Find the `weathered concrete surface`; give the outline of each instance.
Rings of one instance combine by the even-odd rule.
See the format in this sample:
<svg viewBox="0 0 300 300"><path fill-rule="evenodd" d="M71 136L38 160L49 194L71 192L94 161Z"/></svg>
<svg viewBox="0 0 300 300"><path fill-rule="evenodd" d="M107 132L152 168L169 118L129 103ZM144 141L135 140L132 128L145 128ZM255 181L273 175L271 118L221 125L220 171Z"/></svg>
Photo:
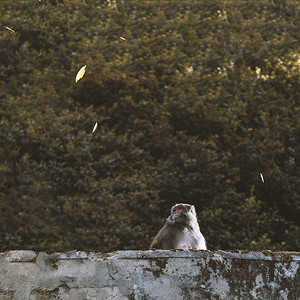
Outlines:
<svg viewBox="0 0 300 300"><path fill-rule="evenodd" d="M120 251L106 254L102 253L71 252L63 253L37 253L30 251L11 251L0 254L0 299L106 299L160 299L165 300L188 299L248 299L277 299L300 300L300 253L284 252L273 253L268 251L258 252L236 251L227 252L223 251L178 251Z"/></svg>

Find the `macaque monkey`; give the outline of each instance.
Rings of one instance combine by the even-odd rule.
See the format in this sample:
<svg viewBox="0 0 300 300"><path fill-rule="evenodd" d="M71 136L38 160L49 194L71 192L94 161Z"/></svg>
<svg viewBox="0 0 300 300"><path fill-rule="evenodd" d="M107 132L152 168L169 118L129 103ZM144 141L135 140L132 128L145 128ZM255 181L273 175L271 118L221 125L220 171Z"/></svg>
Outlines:
<svg viewBox="0 0 300 300"><path fill-rule="evenodd" d="M192 205L181 203L174 205L171 209L171 215L167 219L165 224L155 237L150 245L150 249L160 249L164 250L173 249L182 249L186 250L190 249L195 250L206 250L206 242L200 230L197 220L195 207Z"/></svg>

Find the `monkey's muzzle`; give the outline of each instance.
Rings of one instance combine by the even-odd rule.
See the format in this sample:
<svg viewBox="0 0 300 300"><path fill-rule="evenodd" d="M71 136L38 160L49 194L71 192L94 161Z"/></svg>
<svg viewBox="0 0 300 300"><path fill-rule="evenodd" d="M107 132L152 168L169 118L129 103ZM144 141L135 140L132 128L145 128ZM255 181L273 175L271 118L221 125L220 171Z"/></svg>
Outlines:
<svg viewBox="0 0 300 300"><path fill-rule="evenodd" d="M176 218L180 216L181 214L182 208L177 208L174 210L173 217L174 218Z"/></svg>

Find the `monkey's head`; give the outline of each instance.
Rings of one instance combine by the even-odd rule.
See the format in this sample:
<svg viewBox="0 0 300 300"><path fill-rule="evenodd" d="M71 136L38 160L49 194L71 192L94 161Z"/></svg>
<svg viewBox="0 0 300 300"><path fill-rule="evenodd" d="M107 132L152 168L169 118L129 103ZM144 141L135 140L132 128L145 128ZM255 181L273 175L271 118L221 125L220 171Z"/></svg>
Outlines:
<svg viewBox="0 0 300 300"><path fill-rule="evenodd" d="M183 223L188 224L192 223L196 221L197 222L196 212L194 206L189 204L180 203L175 205L171 208L171 215L167 218L167 222L171 225L173 225L176 223Z"/></svg>

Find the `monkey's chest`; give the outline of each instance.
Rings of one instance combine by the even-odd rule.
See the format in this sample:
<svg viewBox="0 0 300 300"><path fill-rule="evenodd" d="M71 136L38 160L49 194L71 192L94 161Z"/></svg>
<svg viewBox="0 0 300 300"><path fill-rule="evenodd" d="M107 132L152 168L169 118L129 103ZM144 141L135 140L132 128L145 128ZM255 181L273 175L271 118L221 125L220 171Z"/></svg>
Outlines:
<svg viewBox="0 0 300 300"><path fill-rule="evenodd" d="M177 249L181 249L185 250L192 249L192 247L191 243L178 243L178 245L174 248Z"/></svg>
<svg viewBox="0 0 300 300"><path fill-rule="evenodd" d="M185 250L192 249L195 247L195 239L190 231L186 229L184 229L178 236L175 243L175 249L181 249Z"/></svg>

